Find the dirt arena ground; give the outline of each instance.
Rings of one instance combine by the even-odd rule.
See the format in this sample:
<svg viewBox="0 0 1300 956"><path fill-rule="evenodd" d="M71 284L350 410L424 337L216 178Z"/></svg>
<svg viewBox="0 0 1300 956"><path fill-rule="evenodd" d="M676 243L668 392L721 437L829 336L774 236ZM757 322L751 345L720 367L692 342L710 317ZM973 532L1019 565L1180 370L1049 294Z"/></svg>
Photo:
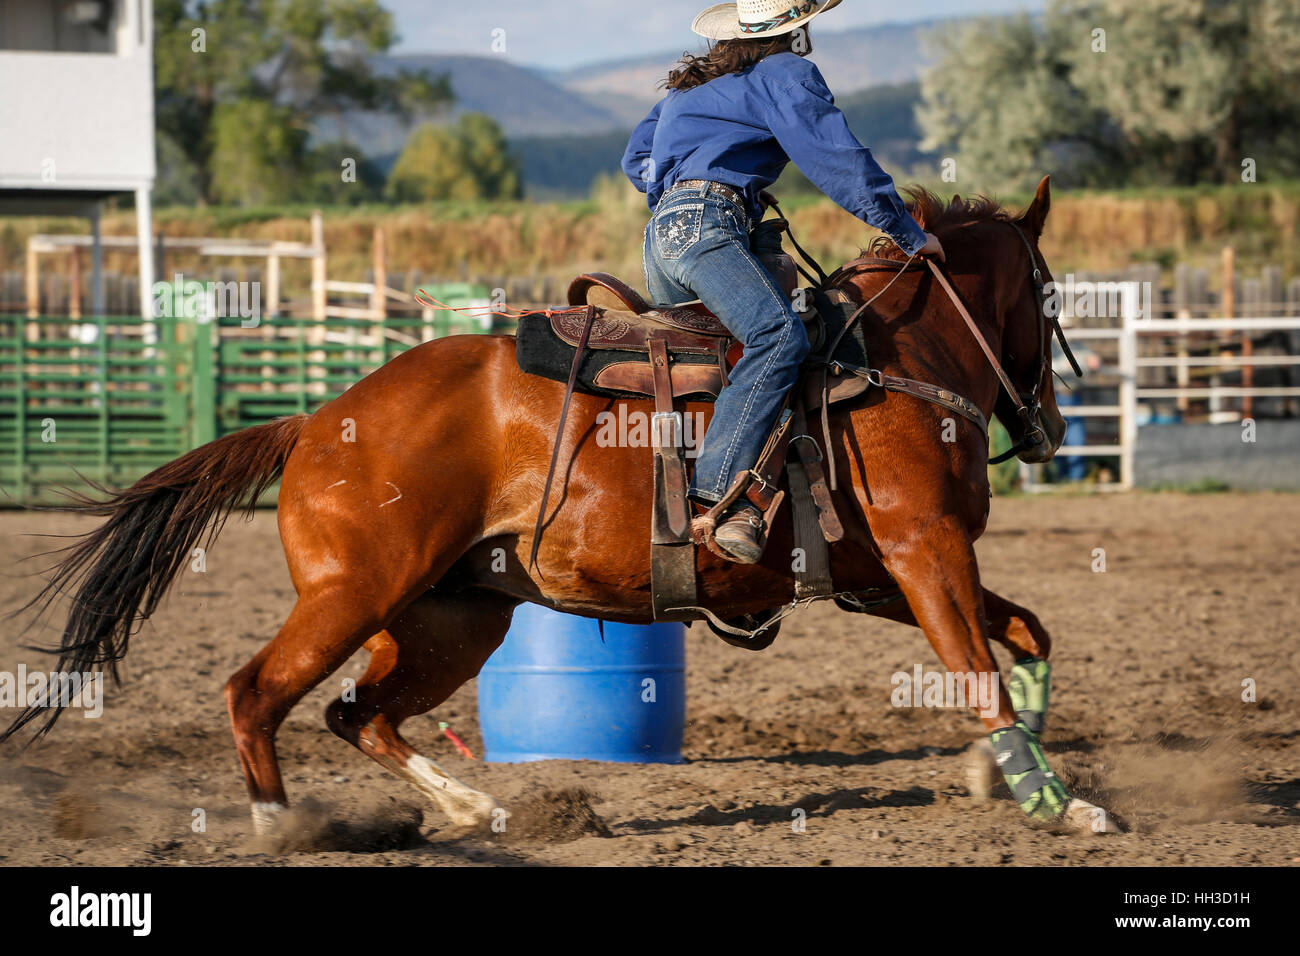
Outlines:
<svg viewBox="0 0 1300 956"><path fill-rule="evenodd" d="M202 575L184 574L164 608L133 641L122 689L110 689L102 720L69 713L47 741L32 748L0 747L0 864L329 865L1016 864L1201 866L1300 863L1300 495L1140 495L998 500L979 552L986 585L1036 610L1054 635L1055 685L1047 745L1058 770L1078 793L1112 809L1130 832L1106 837L1050 834L1028 828L1003 786L986 805L975 805L965 785L966 748L982 731L965 711L896 709L890 705L890 674L939 664L919 631L821 606L800 613L767 653L731 649L697 626L689 632L688 762L672 767L559 762L509 766L468 762L437 731L441 718L480 752L473 684L406 730L417 747L514 813L506 835L460 833L414 792L327 731L321 718L329 692L320 687L292 713L278 739L281 762L295 811L295 827L274 844L254 838L222 700L222 684L274 633L293 601L272 513L229 525ZM36 591L18 559L44 547L27 532L80 532L91 525L73 518L0 514L0 611L12 612ZM28 650L11 619L0 635L0 671L50 666ZM1242 701L1245 680L1256 682L1257 701ZM1106 573L1092 570L1097 547L1105 550ZM195 810L205 813L206 832L192 832ZM364 651L343 672L360 675Z"/></svg>

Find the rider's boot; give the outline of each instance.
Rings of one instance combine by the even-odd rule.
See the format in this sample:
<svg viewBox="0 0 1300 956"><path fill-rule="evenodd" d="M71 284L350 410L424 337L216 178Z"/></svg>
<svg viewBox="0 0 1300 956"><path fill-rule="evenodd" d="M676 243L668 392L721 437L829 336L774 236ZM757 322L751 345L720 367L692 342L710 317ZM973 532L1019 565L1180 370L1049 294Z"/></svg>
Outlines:
<svg viewBox="0 0 1300 956"><path fill-rule="evenodd" d="M784 467L791 434L793 416L787 408L779 418L754 467L737 475L720 501L712 505L696 502L701 514L692 522L691 535L696 544L704 544L724 559L743 565L757 564L762 558L768 533L785 495L779 487L779 479Z"/></svg>
<svg viewBox="0 0 1300 956"><path fill-rule="evenodd" d="M766 542L763 514L749 501L742 499L720 519L714 532L714 541L722 556L736 563L747 565L757 564L761 560Z"/></svg>

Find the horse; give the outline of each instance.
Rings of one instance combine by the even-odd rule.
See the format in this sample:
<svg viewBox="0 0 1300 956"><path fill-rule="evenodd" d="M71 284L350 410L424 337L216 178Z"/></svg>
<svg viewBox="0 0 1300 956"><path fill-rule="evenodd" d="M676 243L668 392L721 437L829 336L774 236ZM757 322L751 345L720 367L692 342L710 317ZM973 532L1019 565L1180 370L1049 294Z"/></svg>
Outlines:
<svg viewBox="0 0 1300 956"><path fill-rule="evenodd" d="M158 468L125 489L72 503L68 509L106 519L63 552L31 609L73 593L58 652L60 670L117 669L139 624L151 615L194 546L211 544L232 512L253 509L262 493L279 478L278 526L297 600L277 634L225 683L225 698L257 832L271 830L289 805L275 750L276 731L295 704L364 646L371 659L354 692L331 701L324 716L328 729L419 790L459 826L482 826L498 814L497 800L458 780L412 747L399 732L404 721L435 708L477 673L507 634L513 611L522 601L609 621L642 624L652 621L649 549L628 544L649 541L651 449L606 447L594 440L597 416L621 400L577 393L561 436L562 490L551 504L534 566L527 559L564 393L562 384L519 371L513 336L497 335L436 339L397 356L312 414L283 418L223 436ZM902 597L869 613L920 628L950 674L999 674L990 640L1045 666L1052 640L1034 613L982 587L974 547L989 518L988 436L972 424L916 397L875 391L830 413L837 506L846 534L830 548L832 575L841 591L895 590ZM1051 205L1047 178L1019 217L988 199L944 201L914 190L911 212L947 249L946 273L1008 376L1037 413L1035 425L1000 388L999 376L931 274L901 268L885 289L881 270L841 270L834 281L857 303L876 298L862 327L872 359L885 372L940 385L1004 420L1025 461L1048 461L1064 439L1065 423L1056 407L1041 294L1029 277L1051 277L1038 246ZM725 620L768 611L792 594L791 528L778 522L762 563L743 567L697 549L699 601ZM999 680L996 710L980 717L991 734L1011 728L1027 712ZM37 737L49 732L59 713L32 706L0 738L43 716ZM1081 811L1105 812L1072 798L1068 812L1037 813L1082 829ZM629 400L628 413L652 414L649 400ZM691 402L686 413L709 415L711 405Z"/></svg>

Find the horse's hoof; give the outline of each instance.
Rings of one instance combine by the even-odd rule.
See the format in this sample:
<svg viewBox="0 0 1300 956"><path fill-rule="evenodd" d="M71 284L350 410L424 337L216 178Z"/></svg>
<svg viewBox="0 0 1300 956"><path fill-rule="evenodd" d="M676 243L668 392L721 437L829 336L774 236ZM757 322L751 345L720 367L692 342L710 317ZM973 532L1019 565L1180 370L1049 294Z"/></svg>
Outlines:
<svg viewBox="0 0 1300 956"><path fill-rule="evenodd" d="M1067 826L1075 832L1101 834L1123 832L1112 816L1105 810L1079 798L1072 798L1063 815L1063 819Z"/></svg>
<svg viewBox="0 0 1300 956"><path fill-rule="evenodd" d="M499 818L509 818L509 812L499 807L496 800L487 794L480 793L471 798L446 807L446 811L454 824L461 827L478 828L489 825Z"/></svg>
<svg viewBox="0 0 1300 956"><path fill-rule="evenodd" d="M273 834L288 808L284 804L269 802L254 802L251 806L251 815L255 833L259 836L265 836Z"/></svg>
<svg viewBox="0 0 1300 956"><path fill-rule="evenodd" d="M986 739L979 739L972 743L966 754L966 777L968 789L974 802L979 805L989 802L1000 775L995 759L991 742Z"/></svg>

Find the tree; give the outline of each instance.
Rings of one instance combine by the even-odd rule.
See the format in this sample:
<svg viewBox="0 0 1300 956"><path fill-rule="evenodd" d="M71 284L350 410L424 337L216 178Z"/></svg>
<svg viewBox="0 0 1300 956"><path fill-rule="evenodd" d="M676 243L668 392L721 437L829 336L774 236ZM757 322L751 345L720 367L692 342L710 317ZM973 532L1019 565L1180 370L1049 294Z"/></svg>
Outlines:
<svg viewBox="0 0 1300 956"><path fill-rule="evenodd" d="M372 0L155 0L155 78L158 131L182 150L202 200L247 203L296 197L296 187L310 175L308 143L314 121L349 108L405 113L416 108L435 108L451 101L449 83L406 71L381 76L371 68L370 56L387 50L395 40L391 15Z"/></svg>
<svg viewBox="0 0 1300 956"><path fill-rule="evenodd" d="M1090 90L1098 106L1113 119L1132 148L1139 151L1161 182L1190 183L1205 180L1238 181L1245 152L1276 143L1276 123L1289 123L1291 130L1300 116L1300 99L1297 94L1300 0L1151 0L1138 4L1104 0L1098 5L1099 21L1112 24L1110 53L1098 57L1075 51L1071 58L1075 85Z"/></svg>
<svg viewBox="0 0 1300 956"><path fill-rule="evenodd" d="M918 113L927 148L955 153L968 174L988 185L1025 188L1048 167L1064 174L1065 181L1093 185L1124 183L1190 184L1237 179L1245 158L1268 159L1272 171L1285 176L1300 170L1300 158L1282 142L1300 119L1300 0L1145 0L1050 0L1042 16L973 21L932 40L937 66L922 80L923 104Z"/></svg>
<svg viewBox="0 0 1300 956"><path fill-rule="evenodd" d="M196 170L179 144L169 135L159 131L156 138L157 174L153 191L153 202L159 206L194 206L201 201Z"/></svg>
<svg viewBox="0 0 1300 956"><path fill-rule="evenodd" d="M364 156L362 150L353 142L344 139L312 144L306 158L306 165L310 172L298 186L297 191L304 200L316 203L338 205L356 205L382 199L386 176L381 164Z"/></svg>
<svg viewBox="0 0 1300 956"><path fill-rule="evenodd" d="M510 155L504 135L498 124L486 115L471 113L463 116L452 126L421 125L411 134L389 177L385 193L393 201L414 202L452 199L456 200L505 199L519 198L522 193L522 181L516 159Z"/></svg>
<svg viewBox="0 0 1300 956"><path fill-rule="evenodd" d="M302 157L307 133L295 125L289 110L266 101L247 100L218 104L213 111L211 136L213 145L208 171L208 198L219 203L253 205L264 204L294 196L300 157Z"/></svg>
<svg viewBox="0 0 1300 956"><path fill-rule="evenodd" d="M988 185L1026 185L1052 164L1053 150L1071 145L1109 154L1113 148L1105 119L1070 81L1070 67L1063 54L1076 35L1076 26L1050 6L1041 19L1022 14L1003 19L986 18L967 22L932 35L926 43L937 66L923 76L918 120L924 135L921 148L957 158L960 181L968 182L973 177Z"/></svg>
<svg viewBox="0 0 1300 956"><path fill-rule="evenodd" d="M463 144L465 159L478 185L480 198L499 199L516 199L522 197L522 181L517 162L510 153L503 130L491 117L481 113L470 113L461 117L457 125L457 132Z"/></svg>

